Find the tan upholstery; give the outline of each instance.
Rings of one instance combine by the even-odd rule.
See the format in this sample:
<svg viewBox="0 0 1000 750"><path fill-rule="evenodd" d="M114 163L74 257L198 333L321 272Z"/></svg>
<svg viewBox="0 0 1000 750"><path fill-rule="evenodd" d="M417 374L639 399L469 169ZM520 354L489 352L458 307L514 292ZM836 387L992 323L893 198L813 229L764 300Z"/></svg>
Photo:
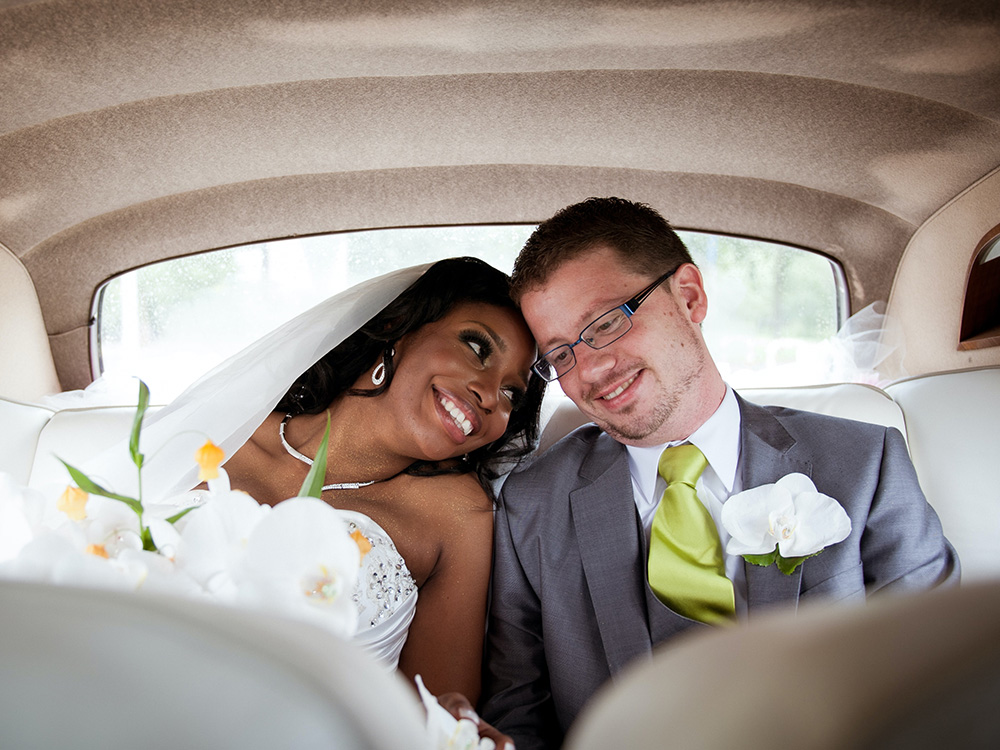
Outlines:
<svg viewBox="0 0 1000 750"><path fill-rule="evenodd" d="M408 225L540 221L560 207L592 195L621 195L652 203L679 227L772 239L816 250L842 262L853 311L892 295L920 372L956 366L951 311L960 306L962 278L981 233L995 224L996 186L976 189L1000 164L1000 66L996 65L997 18L994 0L948 3L825 0L713 2L708 0L508 3L501 0L371 0L361 3L200 0L195 13L184 3L137 3L133 0L0 1L2 111L0 115L0 241L22 261L34 281L63 387L82 387L91 381L87 343L91 301L98 284L122 270L215 247L320 232ZM1000 347L968 354L976 365L1000 362ZM916 251L914 274L895 279L900 258Z"/></svg>
<svg viewBox="0 0 1000 750"><path fill-rule="evenodd" d="M911 239L902 257L892 286L887 313L894 323L900 323L905 353L904 365L911 374L995 365L1000 361L1000 346L961 352L958 348L969 270L977 244L999 220L997 209L1000 204L1000 169L995 169L931 217ZM966 262L946 261L945 254L956 248L963 248L967 255Z"/></svg>
<svg viewBox="0 0 1000 750"><path fill-rule="evenodd" d="M245 750L281 748L326 749L421 747L422 714L413 692L359 649L309 625L198 602L136 594L0 581L0 696L0 748L73 748L110 750L203 748Z"/></svg>
<svg viewBox="0 0 1000 750"><path fill-rule="evenodd" d="M610 748L656 748L770 750L784 746L795 750L989 748L1000 747L1000 723L995 718L1000 695L1000 580L982 584L871 603L863 608L825 607L801 610L797 617L775 615L742 628L722 629L676 641L605 689L585 710L567 738L565 750L606 750Z"/></svg>

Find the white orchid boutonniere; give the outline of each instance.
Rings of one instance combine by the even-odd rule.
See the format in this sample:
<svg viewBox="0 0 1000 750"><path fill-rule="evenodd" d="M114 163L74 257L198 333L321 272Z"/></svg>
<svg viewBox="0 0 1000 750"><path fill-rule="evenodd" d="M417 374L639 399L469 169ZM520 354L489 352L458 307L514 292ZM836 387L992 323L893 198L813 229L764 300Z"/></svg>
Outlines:
<svg viewBox="0 0 1000 750"><path fill-rule="evenodd" d="M734 495L724 503L721 517L723 525L731 536L726 548L728 554L739 554L752 564L766 566L775 563L784 574L789 575L807 558L817 555L826 547L844 540L851 532L851 522L845 510L836 500L819 492L809 477L798 472L784 476L774 484L759 486Z"/></svg>

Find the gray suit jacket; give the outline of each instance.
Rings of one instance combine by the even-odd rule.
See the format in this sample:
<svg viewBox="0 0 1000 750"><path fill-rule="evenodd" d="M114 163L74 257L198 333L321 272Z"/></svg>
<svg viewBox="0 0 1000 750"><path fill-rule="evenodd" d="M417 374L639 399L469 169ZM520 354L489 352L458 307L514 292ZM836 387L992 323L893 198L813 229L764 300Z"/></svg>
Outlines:
<svg viewBox="0 0 1000 750"><path fill-rule="evenodd" d="M657 626L658 640L650 635L645 560L625 448L591 424L564 438L531 465L509 477L503 489L495 530L495 557L481 716L514 738L519 750L559 746L568 727L595 691L635 659L649 656L654 646L687 629L708 627L665 609L668 619ZM894 429L778 407L762 407L739 399L742 418L741 463L744 489L771 483L795 471L811 477L818 490L840 501L853 521L849 538L806 561L789 577L777 570L746 564L749 619L778 604L794 608L800 600L828 599L863 602L873 592L919 590L959 580L959 563L954 550L944 537L938 517L923 497L902 436Z"/></svg>

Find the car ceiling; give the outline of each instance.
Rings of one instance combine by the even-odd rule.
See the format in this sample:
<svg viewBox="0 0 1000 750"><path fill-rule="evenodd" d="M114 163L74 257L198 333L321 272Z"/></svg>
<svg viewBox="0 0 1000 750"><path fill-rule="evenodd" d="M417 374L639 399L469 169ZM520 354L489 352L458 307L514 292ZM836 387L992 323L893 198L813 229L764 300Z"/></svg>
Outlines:
<svg viewBox="0 0 1000 750"><path fill-rule="evenodd" d="M837 1L833 2L520 2L453 0L402 2L90 0L0 3L0 242L22 261L35 284L61 381L74 386L89 381L87 346L92 294L101 281L126 268L226 245L304 234L385 226L539 221L570 201L615 193L652 203L677 226L785 241L827 253L845 265L853 310L888 296L897 265L912 236L928 218L1000 165L1000 2Z"/></svg>

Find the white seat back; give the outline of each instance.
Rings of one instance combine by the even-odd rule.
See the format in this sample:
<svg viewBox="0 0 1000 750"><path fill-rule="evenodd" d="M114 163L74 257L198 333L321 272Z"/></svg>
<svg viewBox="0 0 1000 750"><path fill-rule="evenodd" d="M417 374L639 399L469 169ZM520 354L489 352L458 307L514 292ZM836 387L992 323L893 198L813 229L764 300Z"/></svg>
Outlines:
<svg viewBox="0 0 1000 750"><path fill-rule="evenodd" d="M749 401L761 404L782 406L895 427L906 437L906 427L903 415L899 407L887 393L878 388L862 384L844 383L814 386L739 390L740 394ZM577 427L590 421L572 402L560 392L548 397L556 403L547 410L550 414L545 423L541 434L539 450L543 451Z"/></svg>
<svg viewBox="0 0 1000 750"><path fill-rule="evenodd" d="M565 750L670 747L704 749L771 750L777 744L804 750L863 748L883 750L918 750L947 747L991 748L1000 746L1000 724L994 719L1000 695L1000 580L897 598L875 600L865 607L846 607L841 603L801 608L795 618L780 610L745 627L691 631L609 683L584 710L566 739Z"/></svg>
<svg viewBox="0 0 1000 750"><path fill-rule="evenodd" d="M305 623L244 613L234 608L150 595L0 581L0 748L88 748L110 750L204 748L246 750L425 747L422 714L415 696L398 676L391 674L355 645Z"/></svg>
<svg viewBox="0 0 1000 750"><path fill-rule="evenodd" d="M904 415L898 404L883 390L873 386L857 383L839 383L822 385L765 389L761 388L741 390L740 394L750 401L758 404L781 406L815 412L827 415L871 423L898 429L906 439L907 433Z"/></svg>
<svg viewBox="0 0 1000 750"><path fill-rule="evenodd" d="M37 444L42 430L53 414L53 410L43 407L0 398L0 473L9 474L17 484L27 485L36 456Z"/></svg>
<svg viewBox="0 0 1000 750"><path fill-rule="evenodd" d="M136 406L101 406L89 408L70 408L54 412L42 427L37 442L33 464L27 482L29 486L47 493L59 492L70 479L59 458L75 466L80 466L120 441L128 440L136 410ZM100 481L98 477L91 477L96 481Z"/></svg>
<svg viewBox="0 0 1000 750"><path fill-rule="evenodd" d="M929 375L898 382L887 387L887 391L900 406L906 418L909 446L921 485L929 501L940 516L945 533L957 550L961 561L963 582L1000 576L1000 368L991 368Z"/></svg>

